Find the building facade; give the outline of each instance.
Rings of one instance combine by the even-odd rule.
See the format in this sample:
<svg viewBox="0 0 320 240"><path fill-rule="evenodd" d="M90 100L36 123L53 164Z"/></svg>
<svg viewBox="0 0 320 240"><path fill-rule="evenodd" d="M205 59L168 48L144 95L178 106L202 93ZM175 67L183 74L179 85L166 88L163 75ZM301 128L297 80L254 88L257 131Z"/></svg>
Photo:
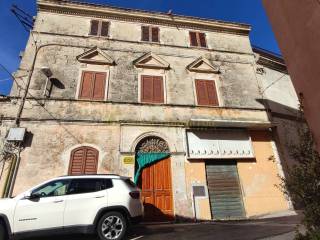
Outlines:
<svg viewBox="0 0 320 240"><path fill-rule="evenodd" d="M319 86L319 80L320 71L319 67L320 57L320 48L319 44L313 44L320 36L320 3L316 0L308 0L304 1L294 0L281 0L279 1L265 0L263 2L265 8L280 48L285 60L296 91L302 101L305 117L309 125L315 141L318 152L320 152L320 131L319 127L320 115L318 112L318 108L320 100L320 96L318 92Z"/></svg>
<svg viewBox="0 0 320 240"><path fill-rule="evenodd" d="M269 69L269 65L259 63L259 53L254 53L249 40L250 26L212 20L65 1L39 0L36 21L19 68L15 75L16 81L9 97L1 99L1 137L4 142L9 129L15 126L15 122L28 132L16 160L7 161L1 179L2 189L8 189L9 183L13 195L52 177L63 175L113 173L131 177L142 189L142 195L146 209L146 220L156 221L197 219L202 220L247 218L287 211L291 208L290 203L277 186L283 173L281 163L283 155L279 150L274 125L268 108L262 100L265 96L261 89L276 77L280 69L268 75L261 73L261 68ZM17 114L26 88L28 92L21 114ZM13 175L11 168L18 169Z"/></svg>

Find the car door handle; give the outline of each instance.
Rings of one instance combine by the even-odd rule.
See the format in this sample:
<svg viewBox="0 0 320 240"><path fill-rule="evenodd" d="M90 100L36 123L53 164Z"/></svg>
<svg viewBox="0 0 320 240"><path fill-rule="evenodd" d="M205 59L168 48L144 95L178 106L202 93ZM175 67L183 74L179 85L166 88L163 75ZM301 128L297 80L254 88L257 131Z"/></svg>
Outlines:
<svg viewBox="0 0 320 240"><path fill-rule="evenodd" d="M103 195L98 195L100 196L95 196L95 198L102 198L106 196Z"/></svg>
<svg viewBox="0 0 320 240"><path fill-rule="evenodd" d="M62 200L58 200L54 201L54 203L60 203L64 201Z"/></svg>

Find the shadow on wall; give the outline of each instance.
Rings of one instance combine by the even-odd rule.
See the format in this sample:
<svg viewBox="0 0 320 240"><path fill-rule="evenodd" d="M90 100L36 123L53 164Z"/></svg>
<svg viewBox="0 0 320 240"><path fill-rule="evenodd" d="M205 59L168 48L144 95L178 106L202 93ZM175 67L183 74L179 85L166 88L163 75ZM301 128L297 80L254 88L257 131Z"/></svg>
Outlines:
<svg viewBox="0 0 320 240"><path fill-rule="evenodd" d="M48 96L51 96L51 94L53 90L54 87L58 89L65 89L65 86L59 79L55 78L50 78L50 83L51 81L50 88L48 90Z"/></svg>
<svg viewBox="0 0 320 240"><path fill-rule="evenodd" d="M256 99L256 101L263 105L265 108L266 109L272 113L270 114L274 117L281 118L288 120L301 122L301 121L305 122L304 121L301 117L301 112L299 109L293 108L289 106L267 99Z"/></svg>
<svg viewBox="0 0 320 240"><path fill-rule="evenodd" d="M280 160L284 175L286 178L288 175L288 169L296 163L296 156L294 156L294 151L299 145L302 140L298 133L301 128L307 127L305 119L303 117L302 113L299 109L293 108L271 100L265 99L256 99L256 101L262 104L269 112L270 121L274 125L272 133L274 135L272 136L279 154Z"/></svg>

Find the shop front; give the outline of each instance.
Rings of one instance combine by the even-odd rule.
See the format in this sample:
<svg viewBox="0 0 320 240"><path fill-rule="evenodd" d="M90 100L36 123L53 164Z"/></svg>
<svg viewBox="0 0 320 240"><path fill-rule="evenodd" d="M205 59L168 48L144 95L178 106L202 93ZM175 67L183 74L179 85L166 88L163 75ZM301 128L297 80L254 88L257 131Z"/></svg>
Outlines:
<svg viewBox="0 0 320 240"><path fill-rule="evenodd" d="M193 202L194 212L197 219L221 219L225 220L234 219L239 219L266 214L279 211L287 210L289 205L287 201L281 192L276 186L281 181L278 177L279 170L275 161L269 160L275 158L274 150L272 147L272 139L269 130L249 131L245 129L223 128L211 130L209 129L189 129L186 134L187 140L187 151L186 178L189 194ZM263 204L268 202L267 206Z"/></svg>

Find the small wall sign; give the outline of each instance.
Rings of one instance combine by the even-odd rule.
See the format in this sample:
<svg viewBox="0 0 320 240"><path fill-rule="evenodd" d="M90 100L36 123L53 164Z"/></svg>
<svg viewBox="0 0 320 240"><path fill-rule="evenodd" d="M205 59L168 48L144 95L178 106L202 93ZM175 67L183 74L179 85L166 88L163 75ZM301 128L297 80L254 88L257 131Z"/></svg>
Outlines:
<svg viewBox="0 0 320 240"><path fill-rule="evenodd" d="M124 156L123 159L123 163L126 164L134 164L135 160L135 156Z"/></svg>

